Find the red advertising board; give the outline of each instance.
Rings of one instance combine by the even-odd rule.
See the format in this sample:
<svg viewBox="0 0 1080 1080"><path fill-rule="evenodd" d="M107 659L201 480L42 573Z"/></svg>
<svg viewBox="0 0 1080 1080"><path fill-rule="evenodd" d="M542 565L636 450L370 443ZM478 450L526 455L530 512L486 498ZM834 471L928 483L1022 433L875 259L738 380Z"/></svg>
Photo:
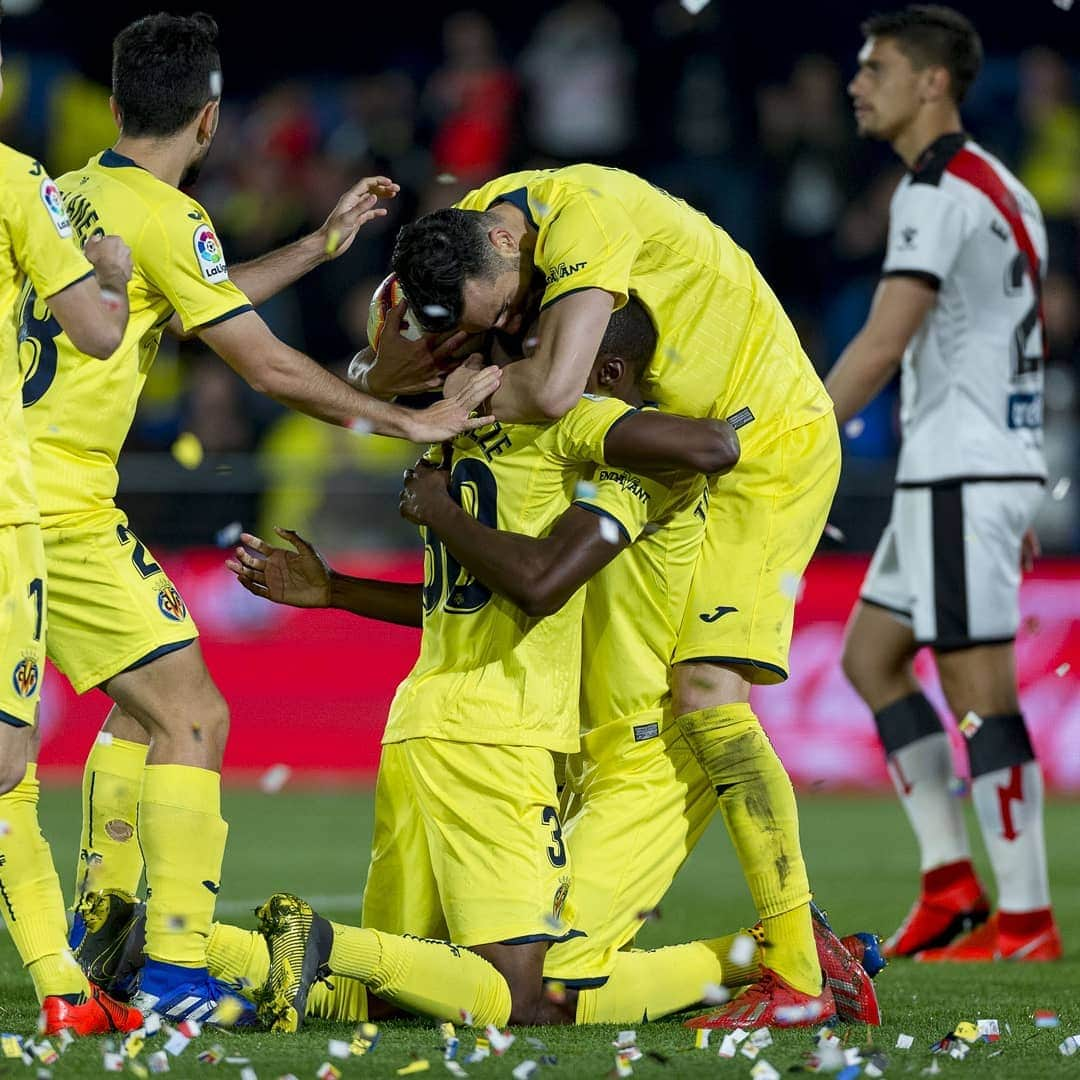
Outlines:
<svg viewBox="0 0 1080 1080"><path fill-rule="evenodd" d="M377 766L380 736L390 698L416 657L418 631L370 622L339 612L303 611L272 605L245 592L222 566L222 552L190 551L161 559L200 625L202 645L210 670L230 705L232 720L225 768L236 779L242 770L255 775L280 762L296 770L355 779L370 778ZM871 718L842 675L839 660L844 626L867 563L859 556L821 556L811 565L799 603L788 683L756 691L755 707L797 784L836 787L877 787L888 783ZM1080 791L1080 561L1046 561L1025 581L1022 594L1023 625L1017 643L1022 702L1049 785L1059 790ZM79 768L109 706L98 690L77 697L51 667L44 683L42 770ZM352 573L398 580L419 580L419 556L405 555L342 557L336 564ZM916 663L936 706L945 714L930 655L923 652Z"/></svg>

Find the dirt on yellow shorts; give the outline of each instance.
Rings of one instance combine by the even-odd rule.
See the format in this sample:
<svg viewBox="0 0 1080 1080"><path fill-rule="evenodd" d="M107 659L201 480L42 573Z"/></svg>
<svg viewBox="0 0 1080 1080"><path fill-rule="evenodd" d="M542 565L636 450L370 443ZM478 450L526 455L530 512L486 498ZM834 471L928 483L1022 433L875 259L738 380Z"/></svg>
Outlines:
<svg viewBox="0 0 1080 1080"><path fill-rule="evenodd" d="M47 588L44 553L39 525L35 524L0 526L0 721L19 728L35 723L44 670L47 621Z"/></svg>
<svg viewBox="0 0 1080 1080"><path fill-rule="evenodd" d="M737 667L751 683L775 684L786 679L795 605L802 577L823 532L839 478L841 458L839 436L834 414L830 412L806 425L787 432L710 485L710 501L706 531L674 657L674 662L709 661Z"/></svg>
<svg viewBox="0 0 1080 1080"><path fill-rule="evenodd" d="M375 798L375 821L371 860L364 896L362 925L390 933L448 940L464 946L494 943L524 944L534 941L560 941L576 934L570 860L560 825L552 753L544 748L463 743L438 739L418 738L383 745Z"/></svg>
<svg viewBox="0 0 1080 1080"><path fill-rule="evenodd" d="M48 578L48 655L80 694L118 674L142 665L193 642L199 633L179 593L152 555L128 528L123 511L111 509L48 518L42 530Z"/></svg>
<svg viewBox="0 0 1080 1080"><path fill-rule="evenodd" d="M567 760L567 784L563 791L564 837L574 863L575 925L586 935L552 946L546 957L544 977L575 987L601 986L612 973L617 951L631 945L647 914L658 906L718 807L715 791L676 724L656 712L633 718L610 722L583 736L581 751Z"/></svg>

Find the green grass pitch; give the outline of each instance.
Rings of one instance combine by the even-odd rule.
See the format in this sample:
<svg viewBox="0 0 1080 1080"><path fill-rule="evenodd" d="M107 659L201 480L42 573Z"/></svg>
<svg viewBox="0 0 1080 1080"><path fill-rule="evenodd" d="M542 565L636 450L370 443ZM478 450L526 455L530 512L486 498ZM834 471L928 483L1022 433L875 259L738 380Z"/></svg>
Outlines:
<svg viewBox="0 0 1080 1080"><path fill-rule="evenodd" d="M918 1075L933 1062L958 1079L1078 1076L1080 1057L1063 1057L1057 1047L1066 1035L1080 1034L1080 849L1076 842L1079 805L1056 801L1047 810L1051 879L1068 958L1055 965L932 968L894 962L877 980L886 1022L878 1032L840 1028L850 1044L864 1044L870 1036L888 1055L887 1076ZM370 792L349 790L314 792L288 789L274 796L227 788L225 800L230 836L219 909L222 916L253 926L250 908L271 891L282 889L313 897L326 915L344 920L356 917L369 849L372 806ZM804 847L817 895L841 932L864 928L890 932L905 913L915 890L915 847L898 804L892 799L814 794L801 799ZM751 921L754 914L721 824L716 821L639 942L649 946L716 934ZM231 1055L247 1057L260 1080L289 1075L311 1079L327 1057L327 1039L349 1039L351 1027L315 1021L294 1037L207 1031L172 1063L172 1077L239 1077L240 1065L199 1065L196 1054L217 1042ZM509 1077L515 1065L548 1052L559 1059L536 1076L604 1077L613 1071L615 1027L522 1030L507 1055L464 1067L470 1076ZM666 1063L647 1057L632 1066L638 1077L701 1075L749 1077L753 1063L743 1057L724 1061L712 1050L694 1050L692 1033L671 1022L637 1025L639 1047L667 1056ZM434 1024L404 1021L381 1026L381 1040L372 1055L335 1062L346 1078L391 1077L416 1058L429 1061L431 1075L446 1075ZM0 934L0 1031L30 1034L37 1012L32 991L7 936ZM42 802L42 824L53 845L65 886L69 888L78 824L78 795L73 789L46 789ZM998 1018L1004 1036L993 1047L977 1043L964 1061L932 1057L928 1046L962 1019ZM55 1078L102 1075L101 1041L89 1040L73 1045L50 1070ZM775 1043L760 1055L783 1074L801 1062L813 1039L809 1033L773 1030ZM1031 1013L1040 1008L1056 1010L1062 1023L1055 1029L1036 1029ZM0 1059L0 1076L36 1076L19 1061ZM462 1059L473 1044L472 1032L459 1027ZM900 1032L915 1036L912 1050L894 1050ZM542 1039L547 1051L528 1045L525 1036Z"/></svg>

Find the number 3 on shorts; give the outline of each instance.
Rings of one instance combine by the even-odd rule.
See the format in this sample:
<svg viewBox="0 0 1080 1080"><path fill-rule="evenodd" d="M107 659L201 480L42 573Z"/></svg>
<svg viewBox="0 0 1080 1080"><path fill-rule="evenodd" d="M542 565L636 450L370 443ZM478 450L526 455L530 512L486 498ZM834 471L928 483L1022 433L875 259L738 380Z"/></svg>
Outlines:
<svg viewBox="0 0 1080 1080"><path fill-rule="evenodd" d="M552 845L546 848L548 859L555 868L563 868L566 864L566 852L562 834L562 829L556 808L552 806L545 806L542 812L542 824L551 830Z"/></svg>

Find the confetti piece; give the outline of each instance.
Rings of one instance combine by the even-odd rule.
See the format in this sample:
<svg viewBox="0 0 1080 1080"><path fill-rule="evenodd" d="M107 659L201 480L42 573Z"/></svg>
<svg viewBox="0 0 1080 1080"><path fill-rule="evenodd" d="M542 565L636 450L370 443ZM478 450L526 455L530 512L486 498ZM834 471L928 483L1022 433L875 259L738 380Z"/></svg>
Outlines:
<svg viewBox="0 0 1080 1080"><path fill-rule="evenodd" d="M342 1074L340 1070L334 1066L329 1062L324 1062L316 1072L316 1077L320 1080L339 1080Z"/></svg>
<svg viewBox="0 0 1080 1080"><path fill-rule="evenodd" d="M428 1060L424 1059L419 1059L396 1070L396 1075L402 1076L414 1074L426 1071L430 1068L430 1064Z"/></svg>
<svg viewBox="0 0 1080 1080"><path fill-rule="evenodd" d="M615 1063L614 1074L618 1077L624 1078L633 1075L633 1068L631 1062L623 1052L620 1052L615 1055Z"/></svg>
<svg viewBox="0 0 1080 1080"><path fill-rule="evenodd" d="M859 1047L848 1047L843 1050L844 1062L848 1066L861 1064L862 1060Z"/></svg>
<svg viewBox="0 0 1080 1080"><path fill-rule="evenodd" d="M170 1067L167 1055L164 1050L158 1050L148 1056L147 1063L151 1073L158 1074L170 1071Z"/></svg>
<svg viewBox="0 0 1080 1080"><path fill-rule="evenodd" d="M544 991L546 998L556 1004L564 1004L566 1000L566 991L565 984L557 980L553 980L545 983Z"/></svg>
<svg viewBox="0 0 1080 1080"><path fill-rule="evenodd" d="M861 1069L858 1064L846 1066L837 1073L837 1080L856 1080L860 1073Z"/></svg>
<svg viewBox="0 0 1080 1080"><path fill-rule="evenodd" d="M702 1001L708 1004L723 1004L730 1000L731 994L727 987L719 984L709 983L704 986L702 994Z"/></svg>
<svg viewBox="0 0 1080 1080"><path fill-rule="evenodd" d="M896 1049L910 1050L914 1043L914 1037L910 1035L901 1033L898 1036L896 1044Z"/></svg>
<svg viewBox="0 0 1080 1080"><path fill-rule="evenodd" d="M104 731L100 731L96 737L96 744L104 746L109 746L113 743L114 735L110 732Z"/></svg>
<svg viewBox="0 0 1080 1080"><path fill-rule="evenodd" d="M59 1051L62 1055L75 1041L71 1034L70 1029L64 1028L57 1034L58 1046Z"/></svg>
<svg viewBox="0 0 1080 1080"><path fill-rule="evenodd" d="M831 523L826 523L824 533L829 539L837 543L842 544L846 543L846 537L842 530Z"/></svg>
<svg viewBox="0 0 1080 1080"><path fill-rule="evenodd" d="M218 548L229 548L239 543L241 535L243 531L243 527L241 521L234 521L219 529L215 535L215 543Z"/></svg>
<svg viewBox="0 0 1080 1080"><path fill-rule="evenodd" d="M821 1015L822 1007L819 1003L813 1001L798 1005L778 1006L775 1012L778 1026L794 1026L817 1020Z"/></svg>
<svg viewBox="0 0 1080 1080"><path fill-rule="evenodd" d="M686 11L692 15L698 15L708 4L710 0L680 0L681 5Z"/></svg>
<svg viewBox="0 0 1080 1080"><path fill-rule="evenodd" d="M122 1072L124 1068L124 1059L120 1053L107 1051L103 1056L103 1067L105 1071L111 1071Z"/></svg>
<svg viewBox="0 0 1080 1080"><path fill-rule="evenodd" d="M248 1066L240 1070L240 1080L257 1080L257 1074L253 1067Z"/></svg>
<svg viewBox="0 0 1080 1080"><path fill-rule="evenodd" d="M438 174L435 178L435 183L442 185L458 184L458 179L456 175L448 172Z"/></svg>
<svg viewBox="0 0 1080 1080"><path fill-rule="evenodd" d="M1061 501L1065 499L1068 494L1071 487L1071 479L1068 477L1061 477L1054 485L1051 491L1051 498L1056 501Z"/></svg>
<svg viewBox="0 0 1080 1080"><path fill-rule="evenodd" d="M515 1067L512 1071L513 1080L527 1080L535 1074L539 1067L536 1061L530 1060L526 1060Z"/></svg>
<svg viewBox="0 0 1080 1080"><path fill-rule="evenodd" d="M1058 1015L1052 1010L1036 1010L1034 1014L1034 1022L1036 1027L1043 1028L1053 1028L1058 1026L1060 1022Z"/></svg>
<svg viewBox="0 0 1080 1080"><path fill-rule="evenodd" d="M422 312L430 318L447 318L451 312L443 306L435 304L430 304L422 307Z"/></svg>
<svg viewBox="0 0 1080 1080"><path fill-rule="evenodd" d="M502 1032L494 1024L489 1024L485 1029L485 1035L491 1052L500 1057L511 1047L516 1038L508 1032Z"/></svg>
<svg viewBox="0 0 1080 1080"><path fill-rule="evenodd" d="M101 286L100 293L103 305L108 311L117 311L121 309L124 303L125 298L115 291Z"/></svg>
<svg viewBox="0 0 1080 1080"><path fill-rule="evenodd" d="M59 1054L55 1049L50 1041L46 1039L39 1043L35 1044L33 1054L45 1067L54 1064L59 1058Z"/></svg>
<svg viewBox="0 0 1080 1080"><path fill-rule="evenodd" d="M973 1043L979 1038L979 1032L977 1027L974 1023L967 1021L958 1023L953 1033L957 1037L968 1043Z"/></svg>
<svg viewBox="0 0 1080 1080"><path fill-rule="evenodd" d="M865 429L865 421L860 417L856 417L844 425L844 435L850 439L856 439L862 434Z"/></svg>
<svg viewBox="0 0 1080 1080"><path fill-rule="evenodd" d="M949 1055L953 1058L959 1060L963 1060L970 1051L970 1047L965 1041L957 1041L949 1049Z"/></svg>
<svg viewBox="0 0 1080 1080"><path fill-rule="evenodd" d="M1055 670L1055 675L1060 678L1064 677L1071 669L1071 665L1067 662L1059 665Z"/></svg>
<svg viewBox="0 0 1080 1080"><path fill-rule="evenodd" d="M1061 1054L1067 1056L1074 1056L1080 1048L1080 1035L1073 1035L1067 1037L1058 1047Z"/></svg>
<svg viewBox="0 0 1080 1080"><path fill-rule="evenodd" d="M129 1034L122 1044L122 1051L125 1056L131 1058L135 1058L142 1050L145 1043L145 1031L142 1029L137 1029Z"/></svg>
<svg viewBox="0 0 1080 1080"><path fill-rule="evenodd" d="M782 594L795 601L796 605L801 602L805 589L805 579L801 576L786 570L781 576L780 581L780 590Z"/></svg>
<svg viewBox="0 0 1080 1080"><path fill-rule="evenodd" d="M966 797L968 793L969 787L967 779L962 777L951 777L947 785L950 794L955 797L960 798Z"/></svg>
<svg viewBox="0 0 1080 1080"><path fill-rule="evenodd" d="M874 1080L878 1080L885 1075L885 1068L887 1065L887 1059L881 1054L876 1054L865 1066L863 1075L870 1077Z"/></svg>
<svg viewBox="0 0 1080 1080"><path fill-rule="evenodd" d="M233 1027L244 1014L246 1008L240 998L230 995L221 998L213 1013L208 1018L209 1023L223 1027Z"/></svg>
<svg viewBox="0 0 1080 1080"><path fill-rule="evenodd" d="M325 253L329 256L333 256L338 249L342 239L342 235L340 230L334 228L329 231L325 246Z"/></svg>
<svg viewBox="0 0 1080 1080"><path fill-rule="evenodd" d="M751 1060L755 1060L760 1053L760 1048L748 1041L741 1047L740 1051L741 1055Z"/></svg>
<svg viewBox="0 0 1080 1080"><path fill-rule="evenodd" d="M359 436L371 435L374 429L372 423L367 419L358 417L351 422L348 427L351 432Z"/></svg>
<svg viewBox="0 0 1080 1080"><path fill-rule="evenodd" d="M756 1063L752 1069L750 1074L753 1080L780 1080L781 1075L771 1064L763 1060Z"/></svg>
<svg viewBox="0 0 1080 1080"><path fill-rule="evenodd" d="M576 484L574 495L575 499L590 499L595 497L597 493L597 486L593 483L586 481L580 481Z"/></svg>
<svg viewBox="0 0 1080 1080"><path fill-rule="evenodd" d="M997 1019L977 1020L977 1029L979 1037L988 1042L997 1042L1000 1038L999 1025Z"/></svg>
<svg viewBox="0 0 1080 1080"><path fill-rule="evenodd" d="M460 1064L455 1061L444 1061L444 1064L447 1070L453 1075L457 1077L466 1077L469 1075Z"/></svg>
<svg viewBox="0 0 1080 1080"><path fill-rule="evenodd" d="M198 469L204 459L204 449L198 437L190 432L184 432L172 444L171 451L173 458L184 468L190 470Z"/></svg>
<svg viewBox="0 0 1080 1080"><path fill-rule="evenodd" d="M618 543L620 534L619 529L615 522L611 519L606 517L599 517L599 529L601 538L605 541L613 545Z"/></svg>
<svg viewBox="0 0 1080 1080"><path fill-rule="evenodd" d="M373 1050L376 1046L380 1038L378 1026L369 1022L363 1022L356 1027L350 1046L350 1051L353 1056L362 1056Z"/></svg>
<svg viewBox="0 0 1080 1080"><path fill-rule="evenodd" d="M748 1037L749 1033L748 1031L741 1028L736 1028L731 1034L732 1039L734 1040L736 1044L740 1044Z"/></svg>
<svg viewBox="0 0 1080 1080"><path fill-rule="evenodd" d="M466 1059L466 1064L471 1064L485 1059L490 1056L491 1051L488 1039L477 1035L475 1048Z"/></svg>
<svg viewBox="0 0 1080 1080"><path fill-rule="evenodd" d="M200 1052L197 1057L198 1062L202 1064L217 1065L225 1058L225 1049L220 1045L216 1044L205 1050Z"/></svg>
<svg viewBox="0 0 1080 1080"><path fill-rule="evenodd" d="M530 351L535 349L539 343L539 336L534 336L528 338L523 341L523 349L526 351Z"/></svg>
<svg viewBox="0 0 1080 1080"><path fill-rule="evenodd" d="M972 711L968 711L958 725L960 730L967 739L971 739L979 730L983 724L982 718Z"/></svg>
<svg viewBox="0 0 1080 1080"><path fill-rule="evenodd" d="M769 1047L773 1042L770 1031L767 1027L763 1027L752 1032L749 1038L751 1043L761 1049Z"/></svg>
<svg viewBox="0 0 1080 1080"><path fill-rule="evenodd" d="M473 1026L474 1021L473 1014L466 1009L459 1010L459 1015L462 1023L466 1026Z"/></svg>
<svg viewBox="0 0 1080 1080"><path fill-rule="evenodd" d="M637 1034L636 1030L622 1030L611 1044L617 1049L622 1050L636 1045L637 1039Z"/></svg>
<svg viewBox="0 0 1080 1080"><path fill-rule="evenodd" d="M250 1064L250 1059L245 1057L227 1056L224 1060L225 1064L234 1065L246 1065Z"/></svg>
<svg viewBox="0 0 1080 1080"><path fill-rule="evenodd" d="M266 794L275 794L281 791L291 776L291 769L288 765L279 763L267 770L260 778L259 785L261 790Z"/></svg>
<svg viewBox="0 0 1080 1080"><path fill-rule="evenodd" d="M930 1065L921 1071L921 1075L936 1075L941 1071L940 1066L937 1060L933 1060Z"/></svg>
<svg viewBox="0 0 1080 1080"><path fill-rule="evenodd" d="M733 966L744 967L750 964L754 958L757 950L756 941L749 934L738 934L729 948L728 959Z"/></svg>
<svg viewBox="0 0 1080 1080"><path fill-rule="evenodd" d="M711 1033L710 1029L699 1029L695 1029L695 1049L707 1049L709 1046Z"/></svg>
<svg viewBox="0 0 1080 1080"><path fill-rule="evenodd" d="M525 1041L532 1047L537 1050L544 1051L547 1049L546 1044L539 1039L531 1037L526 1037Z"/></svg>
<svg viewBox="0 0 1080 1080"><path fill-rule="evenodd" d="M722 1058L733 1059L737 1052L737 1044L730 1034L724 1036L721 1045L718 1050L718 1056Z"/></svg>
<svg viewBox="0 0 1080 1080"><path fill-rule="evenodd" d="M647 922L652 921L659 921L661 918L661 908L658 906L651 909L638 912L637 917L639 920Z"/></svg>
<svg viewBox="0 0 1080 1080"><path fill-rule="evenodd" d="M348 1059L351 1055L350 1043L343 1040L332 1039L328 1041L328 1056L340 1059Z"/></svg>
<svg viewBox="0 0 1080 1080"><path fill-rule="evenodd" d="M5 1033L0 1036L0 1050L5 1058L18 1058L22 1056L22 1048L20 1038L15 1034Z"/></svg>

